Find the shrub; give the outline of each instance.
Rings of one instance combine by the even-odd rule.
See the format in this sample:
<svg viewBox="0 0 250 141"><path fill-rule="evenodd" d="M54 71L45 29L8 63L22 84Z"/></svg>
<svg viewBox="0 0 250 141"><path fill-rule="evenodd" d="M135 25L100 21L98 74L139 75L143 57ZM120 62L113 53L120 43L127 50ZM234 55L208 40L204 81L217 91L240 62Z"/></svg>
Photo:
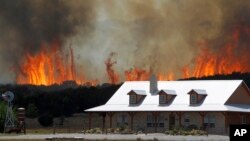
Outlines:
<svg viewBox="0 0 250 141"><path fill-rule="evenodd" d="M115 133L115 129L113 128L108 128L107 131L107 133Z"/></svg>
<svg viewBox="0 0 250 141"><path fill-rule="evenodd" d="M86 133L93 134L101 134L102 132L103 131L99 128L94 128L92 129L87 130L83 131Z"/></svg>
<svg viewBox="0 0 250 141"><path fill-rule="evenodd" d="M126 128L127 129L125 129L119 133L123 134L131 134L135 133L131 130Z"/></svg>
<svg viewBox="0 0 250 141"><path fill-rule="evenodd" d="M207 135L207 132L206 131L193 129L191 130L187 130L180 128L181 129L176 129L165 131L165 134L170 135Z"/></svg>
<svg viewBox="0 0 250 141"><path fill-rule="evenodd" d="M191 126L190 124L187 128L188 130L199 129L196 127L198 126L193 124Z"/></svg>
<svg viewBox="0 0 250 141"><path fill-rule="evenodd" d="M142 134L145 133L141 130L140 130L136 133L138 134Z"/></svg>
<svg viewBox="0 0 250 141"><path fill-rule="evenodd" d="M3 132L4 130L4 126L6 114L6 104L3 103L5 102L0 102L0 132Z"/></svg>
<svg viewBox="0 0 250 141"><path fill-rule="evenodd" d="M45 127L48 127L53 125L53 116L49 114L45 114L41 115L38 119L38 120L40 124L41 125Z"/></svg>

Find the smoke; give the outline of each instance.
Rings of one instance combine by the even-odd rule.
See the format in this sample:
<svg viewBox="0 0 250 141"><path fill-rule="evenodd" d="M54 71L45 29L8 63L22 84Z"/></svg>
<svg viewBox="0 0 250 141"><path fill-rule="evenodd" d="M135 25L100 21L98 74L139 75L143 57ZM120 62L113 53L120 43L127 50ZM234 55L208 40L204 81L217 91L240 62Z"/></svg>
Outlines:
<svg viewBox="0 0 250 141"><path fill-rule="evenodd" d="M115 52L117 64L114 64L113 68L120 76L124 76L124 72L135 67L165 74L173 71L176 79L182 77L182 68L187 65L193 65L195 56L199 55L200 49L197 44L206 41L211 49L216 52L227 43L235 28L239 26L243 26L245 30L241 32L239 44L244 51L249 50L250 4L249 0L212 0L208 1L192 0L149 0L146 2L142 0L128 0L124 1L106 0L73 1L59 0L47 1L41 0L31 1L33 0L13 1L4 0L0 2L0 52L1 56L0 65L2 69L0 76L0 82L15 82L15 73L10 73L9 68L18 69L18 65L22 64L24 52L29 52L35 55L40 49L41 42L49 43L55 40L59 40L62 44L62 50L68 47L71 42L74 50L77 70L83 72L88 79L98 79L102 82L107 82L108 80L105 68L105 62L111 52Z"/></svg>
<svg viewBox="0 0 250 141"><path fill-rule="evenodd" d="M63 47L68 38L72 36L77 34L77 26L88 27L91 21L95 14L93 7L93 2L86 0L84 3L78 0L73 3L72 1L60 0L45 1L43 0L21 0L23 1L15 0L11 1L5 0L0 0L0 26L1 24L0 33L1 31L0 40L0 44L1 58L0 67L4 68L1 75L6 77L10 76L10 79L14 79L16 75L9 75L10 69L14 73L18 73L20 64L23 64L25 54L29 53L34 55L41 50L41 44L49 44L54 41L61 43L62 45L61 51ZM1 81L5 82L6 78L0 80ZM46 46L44 47L50 48L50 46ZM87 36L87 33L84 35Z"/></svg>

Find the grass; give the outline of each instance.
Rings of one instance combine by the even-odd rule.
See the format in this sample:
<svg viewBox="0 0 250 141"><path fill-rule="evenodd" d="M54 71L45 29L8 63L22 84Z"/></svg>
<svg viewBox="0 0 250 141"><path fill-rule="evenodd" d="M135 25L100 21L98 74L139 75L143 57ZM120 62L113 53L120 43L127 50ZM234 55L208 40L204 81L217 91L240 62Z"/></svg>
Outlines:
<svg viewBox="0 0 250 141"><path fill-rule="evenodd" d="M26 129L26 133L29 134L53 134L54 132L57 133L79 133L83 130L81 129L77 129L61 128L56 128L55 130L52 128L38 128L36 129Z"/></svg>
<svg viewBox="0 0 250 141"><path fill-rule="evenodd" d="M50 140L40 139L16 139L10 140L12 139L8 139L3 141L74 141L74 139L73 140L71 139L54 139ZM83 139L81 140L88 141L111 141L111 140L104 139L96 140L89 140ZM154 139L152 140L144 140L140 139L138 140L138 138L135 140L134 141L156 141L158 141ZM118 141L126 141L128 140L117 140ZM77 141L79 141L79 139L75 139ZM112 140L112 141L116 141L116 140ZM129 140L129 141L133 141L133 140ZM1 138L0 140L1 141Z"/></svg>
<svg viewBox="0 0 250 141"><path fill-rule="evenodd" d="M14 140L6 139L8 140L4 139L4 141L47 141L42 139L41 140L35 139L12 139ZM1 140L1 139L0 138L0 140Z"/></svg>
<svg viewBox="0 0 250 141"><path fill-rule="evenodd" d="M71 139L55 139L51 140L37 139L14 139L12 140L8 139L3 141L74 141ZM88 140L82 139L85 141L112 141L110 140L105 139L95 140ZM155 140L156 139L152 140L144 140L140 139L138 140L139 139L133 141L157 141L157 139ZM111 140L114 141L127 141L125 140ZM74 139L78 141L80 140L76 139ZM130 140L128 141L132 141L134 140ZM1 138L0 140L1 141Z"/></svg>

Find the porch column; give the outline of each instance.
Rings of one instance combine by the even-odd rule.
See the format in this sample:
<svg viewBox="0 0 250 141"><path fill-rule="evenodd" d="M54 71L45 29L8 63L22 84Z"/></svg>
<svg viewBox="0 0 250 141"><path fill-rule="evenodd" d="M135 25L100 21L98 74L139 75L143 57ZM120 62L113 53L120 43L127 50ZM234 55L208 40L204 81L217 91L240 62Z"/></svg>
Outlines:
<svg viewBox="0 0 250 141"><path fill-rule="evenodd" d="M154 118L154 122L155 132L157 132L157 117L159 116L159 112L152 112L153 118Z"/></svg>
<svg viewBox="0 0 250 141"><path fill-rule="evenodd" d="M133 130L133 121L135 113L136 112L128 112L129 116L130 116L130 120L131 130Z"/></svg>
<svg viewBox="0 0 250 141"><path fill-rule="evenodd" d="M181 120L184 113L185 112L176 112L177 116L178 114L179 122L179 127L182 127Z"/></svg>
<svg viewBox="0 0 250 141"><path fill-rule="evenodd" d="M91 129L92 116L92 115L91 111L88 116L89 120L89 126L88 124L89 127L87 128Z"/></svg>
<svg viewBox="0 0 250 141"><path fill-rule="evenodd" d="M201 127L204 131L205 130L204 127L204 118L207 113L205 112L199 112L200 115L202 120L201 119L202 123Z"/></svg>
<svg viewBox="0 0 250 141"><path fill-rule="evenodd" d="M225 119L225 132L227 135L228 131L227 128L228 130L229 120L229 113L227 112L221 112L223 115Z"/></svg>
<svg viewBox="0 0 250 141"><path fill-rule="evenodd" d="M112 128L112 118L114 114L114 112L110 112L106 113L108 114L110 122L110 128Z"/></svg>
<svg viewBox="0 0 250 141"><path fill-rule="evenodd" d="M104 113L106 112L102 113L102 131L104 134L105 129L105 125L106 113Z"/></svg>

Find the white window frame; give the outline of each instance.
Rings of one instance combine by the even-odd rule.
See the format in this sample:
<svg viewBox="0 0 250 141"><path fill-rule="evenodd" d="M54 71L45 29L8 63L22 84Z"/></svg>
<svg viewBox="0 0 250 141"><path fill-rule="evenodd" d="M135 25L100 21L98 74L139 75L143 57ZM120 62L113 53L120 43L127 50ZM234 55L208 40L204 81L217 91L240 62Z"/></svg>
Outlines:
<svg viewBox="0 0 250 141"><path fill-rule="evenodd" d="M136 104L136 103L137 99L136 101L137 97L137 96L133 94L131 94L129 98L130 104Z"/></svg>

